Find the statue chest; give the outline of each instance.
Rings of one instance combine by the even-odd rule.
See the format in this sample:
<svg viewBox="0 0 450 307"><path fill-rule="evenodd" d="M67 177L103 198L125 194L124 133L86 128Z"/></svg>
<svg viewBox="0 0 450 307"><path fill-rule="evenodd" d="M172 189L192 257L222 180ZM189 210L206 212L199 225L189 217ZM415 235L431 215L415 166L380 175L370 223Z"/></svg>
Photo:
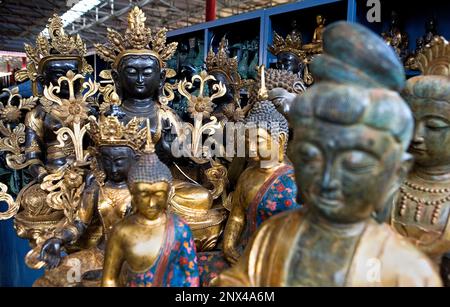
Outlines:
<svg viewBox="0 0 450 307"><path fill-rule="evenodd" d="M433 256L443 253L450 250L450 229L448 228L450 211L450 188L429 188L406 182L401 188L391 216L391 224L398 233L407 238L426 253Z"/></svg>
<svg viewBox="0 0 450 307"><path fill-rule="evenodd" d="M99 199L98 204L98 210L101 222L104 230L104 234L107 236L110 232L115 224L123 219L130 210L131 208L131 196L129 192L128 188L121 189L117 189L113 188L103 187L100 191Z"/></svg>
<svg viewBox="0 0 450 307"><path fill-rule="evenodd" d="M353 261L353 257L359 241L360 237L359 235L342 236L338 234L326 231L316 224L310 223L304 223L301 228L295 245L295 249L289 262L288 269L287 282L288 286L305 286L309 287L322 286L336 286L341 287L346 285L348 275Z"/></svg>

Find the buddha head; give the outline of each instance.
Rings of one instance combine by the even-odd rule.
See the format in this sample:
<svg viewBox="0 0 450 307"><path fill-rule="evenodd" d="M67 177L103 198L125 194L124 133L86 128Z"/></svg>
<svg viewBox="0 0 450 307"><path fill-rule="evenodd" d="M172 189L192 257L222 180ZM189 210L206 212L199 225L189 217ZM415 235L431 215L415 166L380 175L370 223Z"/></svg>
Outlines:
<svg viewBox="0 0 450 307"><path fill-rule="evenodd" d="M220 82L225 86L227 90L226 94L221 97L216 98L214 101L217 110L221 111L224 106L230 103L235 103L239 102L240 96L241 79L238 70L238 62L236 57L232 58L229 56L228 43L227 39L224 36L219 44L218 52L216 54L211 48L207 56L206 63L207 73L215 77L215 80L209 81L208 86L211 90L214 85Z"/></svg>
<svg viewBox="0 0 450 307"><path fill-rule="evenodd" d="M325 18L321 15L317 15L316 17L316 21L317 25L321 26L325 24Z"/></svg>
<svg viewBox="0 0 450 307"><path fill-rule="evenodd" d="M285 118L289 120L289 112L296 100L298 95L305 91L305 87L302 78L298 75L286 70L273 69L265 70L265 86L268 92L268 100L271 101L276 108ZM259 73L256 82L259 86L253 88L250 97L250 105L258 101L258 94L261 82L261 77Z"/></svg>
<svg viewBox="0 0 450 307"><path fill-rule="evenodd" d="M276 110L275 106L269 101L262 101L255 104L245 119L245 123L247 128L245 132L245 141L247 150L247 158L256 162L283 162L289 137L289 132L288 123L284 116Z"/></svg>
<svg viewBox="0 0 450 307"><path fill-rule="evenodd" d="M163 71L158 59L154 56L148 55L137 55L128 55L123 57L116 68L112 70L112 76L116 86L118 93L123 100L130 98L141 99L150 98L155 101L157 101L165 82L165 71Z"/></svg>
<svg viewBox="0 0 450 307"><path fill-rule="evenodd" d="M403 97L409 105L414 115L415 125L414 136L410 148L410 153L414 155L415 161L415 166L422 169L435 170L439 172L443 170L450 171L450 81L448 77L450 74L450 63L448 59L448 54L450 54L450 48L444 38L436 38L420 52L417 57L418 67L422 71L423 75L409 79L403 92Z"/></svg>
<svg viewBox="0 0 450 307"><path fill-rule="evenodd" d="M42 33L38 35L35 47L25 44L25 49L29 61L26 70L16 73L15 78L20 82L30 79L33 85L33 93L36 97L41 95L40 88L52 84L57 86L59 78L66 75L69 70L73 71L76 74L88 74L93 72L92 67L89 65L84 57L86 53L86 48L84 43L79 36L71 37L64 32L62 19L56 13L50 20L47 26L49 38L45 37ZM69 98L69 90L68 83L64 81L61 85L58 95L62 98ZM75 93L79 92L81 88L81 79L80 82L75 82Z"/></svg>
<svg viewBox="0 0 450 307"><path fill-rule="evenodd" d="M313 211L329 221L343 224L360 222L368 218L375 212L381 212L394 187L399 185L400 177L405 174L411 163L410 157L406 152L413 132L413 117L408 107L397 92L404 86L404 70L394 52L388 48L381 38L362 26L339 22L326 29L324 35L324 55L318 57L313 61L312 69L320 81L302 96L291 112L292 124L294 128L294 138L290 150L296 171L296 180L303 198ZM362 51L354 46L367 42L370 47ZM338 47L332 42L340 42Z"/></svg>
<svg viewBox="0 0 450 307"><path fill-rule="evenodd" d="M305 53L302 50L302 40L300 34L295 32L287 35L285 39L279 35L274 31L273 40L273 44L268 47L268 49L271 53L277 57L276 69L280 70L284 70L290 72L294 74L303 73L304 65L304 61L306 57Z"/></svg>
<svg viewBox="0 0 450 307"><path fill-rule="evenodd" d="M143 123L135 117L126 124L122 123L116 116L107 116L101 115L98 120L92 119L87 127L87 131L91 139L95 144L98 149L98 153L97 160L105 173L107 181L114 184L119 184L126 183L129 170L136 161L140 152L143 148L146 141L147 133L147 128L141 128Z"/></svg>
<svg viewBox="0 0 450 307"><path fill-rule="evenodd" d="M129 172L128 181L128 185L132 198L132 204L137 213L145 217L146 219L153 220L160 216L167 208L168 200L172 185L172 176L167 166L163 163L162 163L154 152L150 152L141 156L139 159Z"/></svg>
<svg viewBox="0 0 450 307"><path fill-rule="evenodd" d="M106 180L116 184L126 183L128 175L129 170L137 158L135 151L131 148L127 146L103 146L99 148L100 160L101 164L106 176Z"/></svg>
<svg viewBox="0 0 450 307"><path fill-rule="evenodd" d="M166 75L165 71L166 61L172 57L177 48L178 43L171 43L166 45L166 31L165 27L154 34L145 24L146 18L144 12L136 6L130 12L128 16L128 27L123 35L112 29L108 28L108 37L109 44L95 44L96 50L100 57L106 61L111 63L112 69L111 73L119 95L123 100L132 99L138 99L140 100L150 98L156 101L159 96L163 87Z"/></svg>

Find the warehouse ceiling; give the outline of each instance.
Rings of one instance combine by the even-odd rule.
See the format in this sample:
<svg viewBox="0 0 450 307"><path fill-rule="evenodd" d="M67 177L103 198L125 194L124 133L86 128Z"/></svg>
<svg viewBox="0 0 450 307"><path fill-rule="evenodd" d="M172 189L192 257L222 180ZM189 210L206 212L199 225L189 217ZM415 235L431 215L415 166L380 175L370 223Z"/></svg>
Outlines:
<svg viewBox="0 0 450 307"><path fill-rule="evenodd" d="M76 10L74 14L82 15L66 27L66 31L72 34L79 33L86 42L89 48L93 47L93 43L105 41L106 28L124 29L126 25L127 12L135 5L140 6L145 12L147 16L147 24L152 28L165 27L170 30L176 29L204 22L206 0L32 0L0 0L0 50L15 51L23 51L23 46L25 42L34 44L35 37L45 28L49 17L55 13L62 15L72 9L81 7L81 2L87 5L83 8L90 8L86 13L81 14L85 9ZM282 0L216 0L217 18L222 18L258 9L296 1Z"/></svg>

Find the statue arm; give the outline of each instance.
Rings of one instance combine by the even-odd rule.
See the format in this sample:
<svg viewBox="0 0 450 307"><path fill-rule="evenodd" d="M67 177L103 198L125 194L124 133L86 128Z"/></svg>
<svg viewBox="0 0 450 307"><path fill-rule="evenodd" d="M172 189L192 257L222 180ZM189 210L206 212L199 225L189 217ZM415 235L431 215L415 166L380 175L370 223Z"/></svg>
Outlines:
<svg viewBox="0 0 450 307"><path fill-rule="evenodd" d="M61 250L62 247L68 244L72 244L78 240L85 231L90 223L93 217L96 200L98 198L96 193L97 189L90 189L85 192L81 206L72 222L65 223L61 228L55 231L55 236L45 241L40 252L40 259L44 260L49 268L53 268L58 267L62 259Z"/></svg>
<svg viewBox="0 0 450 307"><path fill-rule="evenodd" d="M122 250L121 238L120 231L120 225L117 225L113 230L107 244L105 252L105 257L103 270L102 283L102 287L116 287L120 286L119 281L122 265L124 261L124 254Z"/></svg>
<svg viewBox="0 0 450 307"><path fill-rule="evenodd" d="M38 107L27 113L25 120L25 146L24 144L26 161L30 165L29 169L32 176L40 182L44 178L47 173L43 165L44 165L43 160L42 145L44 142L44 113L40 111Z"/></svg>
<svg viewBox="0 0 450 307"><path fill-rule="evenodd" d="M245 225L245 210L240 200L240 197L233 197L232 209L225 228L224 237L224 250L225 258L232 264L236 263L239 257L239 253L237 252L236 247L238 241L241 235ZM236 194L240 196L240 193Z"/></svg>

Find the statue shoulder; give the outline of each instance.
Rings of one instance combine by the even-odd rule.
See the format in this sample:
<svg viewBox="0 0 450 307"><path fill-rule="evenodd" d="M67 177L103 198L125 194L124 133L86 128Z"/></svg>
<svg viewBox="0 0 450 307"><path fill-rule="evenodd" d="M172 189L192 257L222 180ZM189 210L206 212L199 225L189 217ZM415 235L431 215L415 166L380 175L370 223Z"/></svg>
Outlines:
<svg viewBox="0 0 450 307"><path fill-rule="evenodd" d="M442 286L442 282L434 264L428 257L405 238L394 231L386 224L378 224L374 221L369 224L372 234L376 231L378 238L384 238L381 243L380 250L378 257L381 263L381 279L383 283L392 286Z"/></svg>
<svg viewBox="0 0 450 307"><path fill-rule="evenodd" d="M261 224L253 238L252 245L252 252L255 248L255 251L259 249L260 244L258 243L262 240L274 243L275 244L279 241L278 239L282 237L291 239L293 240L298 229L303 222L306 211L305 209L297 209L280 213L270 218Z"/></svg>

